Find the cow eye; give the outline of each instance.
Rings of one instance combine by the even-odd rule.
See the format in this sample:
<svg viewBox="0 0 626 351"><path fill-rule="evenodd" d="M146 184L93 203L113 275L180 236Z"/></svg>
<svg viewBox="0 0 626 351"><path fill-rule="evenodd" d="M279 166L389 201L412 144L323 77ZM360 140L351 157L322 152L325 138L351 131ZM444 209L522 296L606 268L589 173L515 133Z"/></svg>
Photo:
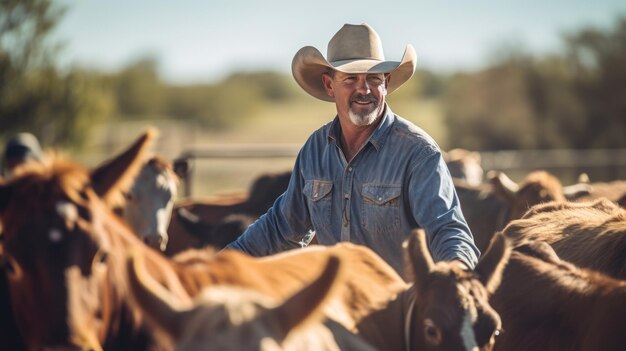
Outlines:
<svg viewBox="0 0 626 351"><path fill-rule="evenodd" d="M95 269L99 267L103 267L105 266L107 262L109 257L108 252L105 251L101 249L102 250L98 250L94 256L93 261L93 268Z"/></svg>
<svg viewBox="0 0 626 351"><path fill-rule="evenodd" d="M432 345L437 345L441 344L442 340L442 335L441 331L435 324L431 319L424 319L424 335L427 342Z"/></svg>
<svg viewBox="0 0 626 351"><path fill-rule="evenodd" d="M22 273L22 272L18 263L12 258L7 256L3 256L0 260L0 266L4 269L7 274L7 277L16 279L17 278L21 277Z"/></svg>

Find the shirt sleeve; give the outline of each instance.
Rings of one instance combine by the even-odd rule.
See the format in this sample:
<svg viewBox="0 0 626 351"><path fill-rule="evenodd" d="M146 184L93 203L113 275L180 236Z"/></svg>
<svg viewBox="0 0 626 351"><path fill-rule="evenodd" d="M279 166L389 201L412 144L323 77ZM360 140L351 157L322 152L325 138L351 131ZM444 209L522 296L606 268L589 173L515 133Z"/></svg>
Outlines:
<svg viewBox="0 0 626 351"><path fill-rule="evenodd" d="M429 248L435 261L452 260L459 260L465 263L469 268L474 268L477 263L480 253L475 245L472 234L462 213L461 207L448 169L439 150L427 147L420 152L409 176L409 201L412 214L418 225L424 229L427 235Z"/></svg>
<svg viewBox="0 0 626 351"><path fill-rule="evenodd" d="M311 228L311 224L307 205L302 191L303 185L300 169L300 156L298 156L287 190L277 199L269 210L246 229L244 233L236 240L228 245L225 249L236 249L253 256L264 256L291 249L301 247Z"/></svg>

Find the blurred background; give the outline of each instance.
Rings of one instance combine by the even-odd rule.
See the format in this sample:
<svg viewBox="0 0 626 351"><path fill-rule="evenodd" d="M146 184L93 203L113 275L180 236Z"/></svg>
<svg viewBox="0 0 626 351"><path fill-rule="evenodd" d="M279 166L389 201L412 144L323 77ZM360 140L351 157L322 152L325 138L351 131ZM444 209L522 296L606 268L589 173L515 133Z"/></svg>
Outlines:
<svg viewBox="0 0 626 351"><path fill-rule="evenodd" d="M309 44L325 54L327 42L344 23L369 23L381 35L387 59L400 60L406 44L413 44L418 54L418 70L411 80L388 98L393 110L429 132L445 151L459 147L482 152L484 169L502 169L517 181L533 169L548 169L567 183L574 182L578 174L585 171L594 182L626 178L626 1L596 0L512 1L370 1L348 2L321 0L316 2L232 0L227 1L97 0L1 0L0 5L0 142L24 130L36 135L44 148L60 149L87 165L95 165L129 145L147 126L156 126L162 132L154 151L172 160L190 157L193 177L188 190L195 196L247 189L252 179L262 173L291 169L296 151L311 133L335 116L334 105L311 98L298 87L290 74L291 60L298 49Z"/></svg>

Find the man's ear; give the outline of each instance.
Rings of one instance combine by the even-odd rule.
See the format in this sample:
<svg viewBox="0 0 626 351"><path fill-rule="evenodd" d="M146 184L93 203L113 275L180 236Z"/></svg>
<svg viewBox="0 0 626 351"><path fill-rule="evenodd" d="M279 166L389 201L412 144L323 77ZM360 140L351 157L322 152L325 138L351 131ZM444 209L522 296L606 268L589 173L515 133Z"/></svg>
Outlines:
<svg viewBox="0 0 626 351"><path fill-rule="evenodd" d="M389 83L391 79L391 75L387 73L385 75L385 95L387 94L388 90Z"/></svg>
<svg viewBox="0 0 626 351"><path fill-rule="evenodd" d="M323 73L322 75L322 79L325 90L328 96L333 97L334 97L334 92L331 85L333 78L327 73Z"/></svg>

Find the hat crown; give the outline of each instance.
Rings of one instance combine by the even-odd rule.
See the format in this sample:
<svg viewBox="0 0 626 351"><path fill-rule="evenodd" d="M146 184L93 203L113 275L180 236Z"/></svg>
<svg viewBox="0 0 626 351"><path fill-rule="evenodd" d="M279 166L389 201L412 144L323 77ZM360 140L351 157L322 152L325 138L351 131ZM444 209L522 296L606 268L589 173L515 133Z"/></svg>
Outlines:
<svg viewBox="0 0 626 351"><path fill-rule="evenodd" d="M367 59L385 61L384 54L380 37L373 28L366 24L357 25L349 24L345 24L332 38L329 42L327 50L328 62L334 62L346 60Z"/></svg>

